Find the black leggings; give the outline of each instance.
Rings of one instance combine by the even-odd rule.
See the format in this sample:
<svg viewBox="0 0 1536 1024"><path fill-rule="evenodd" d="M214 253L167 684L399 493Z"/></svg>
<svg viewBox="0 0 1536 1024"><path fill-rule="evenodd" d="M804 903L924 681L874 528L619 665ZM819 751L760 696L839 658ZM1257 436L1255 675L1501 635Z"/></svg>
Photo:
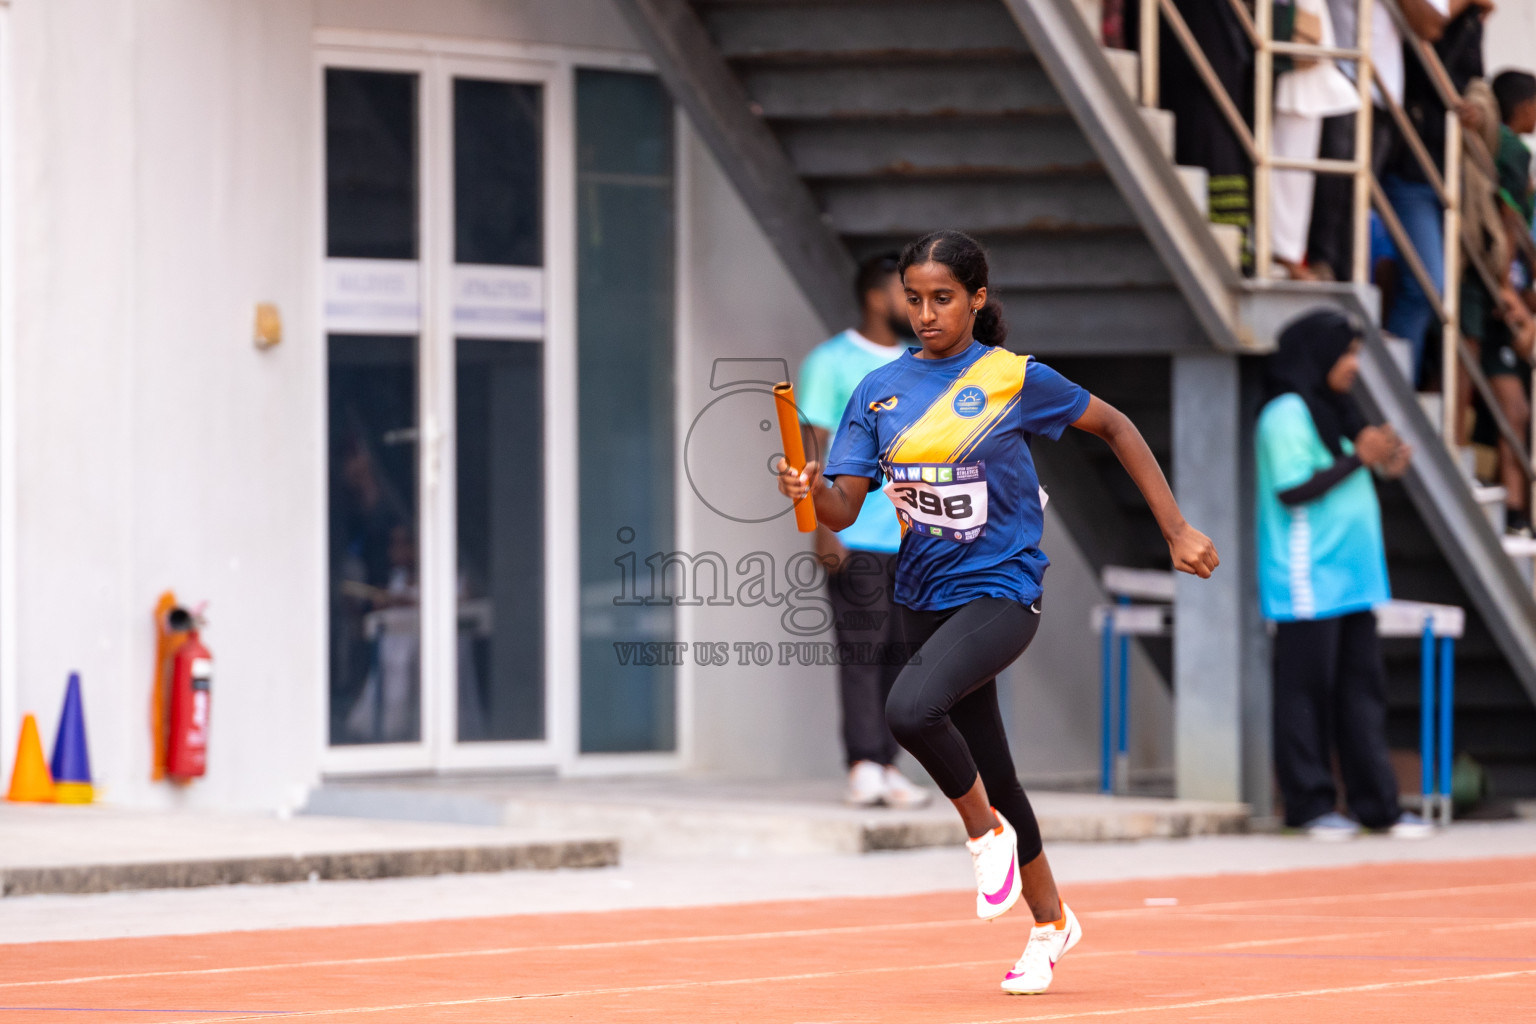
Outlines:
<svg viewBox="0 0 1536 1024"><path fill-rule="evenodd" d="M991 803L1018 833L1019 863L1028 863L1043 850L1039 827L1012 762L997 697L996 675L1020 656L1032 641L1039 626L1039 613L1013 599L979 598L959 607L937 611L914 611L898 605L906 647L917 652L895 681L886 704L887 721L897 741L920 762L946 796L955 800L971 790L979 773Z"/></svg>
<svg viewBox="0 0 1536 1024"><path fill-rule="evenodd" d="M1387 688L1375 617L1369 610L1336 617L1278 623L1274 641L1273 725L1276 772L1285 807L1285 824L1297 828L1337 808L1333 763L1336 758L1349 807L1366 828L1388 828L1400 816L1397 781L1391 765L1386 732Z"/></svg>

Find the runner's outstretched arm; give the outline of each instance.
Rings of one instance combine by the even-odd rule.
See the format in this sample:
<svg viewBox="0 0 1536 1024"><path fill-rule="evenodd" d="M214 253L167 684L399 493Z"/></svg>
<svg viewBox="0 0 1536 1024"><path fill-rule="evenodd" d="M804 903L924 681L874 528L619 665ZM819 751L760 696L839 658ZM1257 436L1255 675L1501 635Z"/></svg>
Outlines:
<svg viewBox="0 0 1536 1024"><path fill-rule="evenodd" d="M1086 410L1073 426L1099 437L1108 444L1139 489L1153 514L1169 547L1174 569L1208 579L1219 563L1216 548L1209 538L1189 524L1184 518L1155 457L1132 421L1121 412L1093 395Z"/></svg>
<svg viewBox="0 0 1536 1024"><path fill-rule="evenodd" d="M808 462L803 470L796 474L784 459L780 458L776 465L779 491L797 502L808 493L814 493L813 500L818 522L834 531L845 529L855 521L873 481L865 477L840 476L823 485L821 474L821 463L814 461Z"/></svg>

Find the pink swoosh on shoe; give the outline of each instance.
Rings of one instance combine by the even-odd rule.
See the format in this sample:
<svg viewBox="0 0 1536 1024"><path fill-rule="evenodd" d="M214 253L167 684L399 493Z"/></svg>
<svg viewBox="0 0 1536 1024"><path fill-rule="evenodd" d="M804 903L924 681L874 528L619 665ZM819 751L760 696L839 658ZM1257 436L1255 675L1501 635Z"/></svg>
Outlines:
<svg viewBox="0 0 1536 1024"><path fill-rule="evenodd" d="M1011 888L1015 872L1016 858L1011 858L1009 868L1003 886L994 894L983 894L987 902L992 905L996 905L1002 902L1007 896Z"/></svg>

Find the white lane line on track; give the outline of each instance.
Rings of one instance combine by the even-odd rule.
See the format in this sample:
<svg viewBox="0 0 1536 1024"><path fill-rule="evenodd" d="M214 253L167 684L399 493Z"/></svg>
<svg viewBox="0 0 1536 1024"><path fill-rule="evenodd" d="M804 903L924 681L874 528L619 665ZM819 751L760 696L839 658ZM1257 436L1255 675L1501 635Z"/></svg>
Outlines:
<svg viewBox="0 0 1536 1024"><path fill-rule="evenodd" d="M285 1018L313 1018L501 1004L530 1001L764 984L922 970L941 970L977 966L972 962L951 963L808 973L789 975L617 987L559 992L484 997L294 1012L256 1016L169 1020L158 1024L219 1024L223 1022ZM1326 988L1265 993L1159 1005L977 1020L964 1024L1018 1024L1022 1022L1120 1016L1143 1013L1198 1009L1216 1006L1403 989L1471 981L1487 981L1536 976L1535 969Z"/></svg>
<svg viewBox="0 0 1536 1024"><path fill-rule="evenodd" d="M0 982L0 989L27 988L157 978L211 976L295 969L364 966L478 957L489 957L534 953L567 952L620 949L682 944L703 944L830 936L861 933L977 926L981 922L962 919L954 920L845 926L763 932L716 934L601 941L582 943L530 945L384 956L284 962L224 967L135 972L25 981Z"/></svg>
<svg viewBox="0 0 1536 1024"><path fill-rule="evenodd" d="M568 952L723 942L739 942L937 928L974 927L977 921L955 920L846 926L762 932L665 937L551 945L518 946L374 957L344 958L208 968L119 973L38 980L0 982L0 990L74 985L154 978L214 976L294 969L344 967L421 962L460 958L505 956L526 953ZM1173 914L1189 919L1265 921L1261 915L1202 913L1207 908L1226 908L1335 901L1342 897L1322 896L1190 905L1178 908L1160 907L1084 912L1088 921L1147 913ZM1281 915L1267 919L1276 922L1301 921L1400 923L1441 921L1444 917L1307 915ZM1370 894L1364 898L1379 899L1400 896L1431 896L1536 886L1536 881ZM1530 919L1495 922L1454 928L1517 928L1535 925ZM1316 941L1311 936L1264 942ZM1366 937L1382 933L1361 933ZM1205 948L1229 948L1220 945Z"/></svg>
<svg viewBox="0 0 1536 1024"><path fill-rule="evenodd" d="M957 920L829 927L825 928L597 941L585 943L531 945L383 956L283 962L235 966L118 973L36 980L0 982L0 989L33 988L176 977L205 977L312 968L360 967L469 958L508 956L529 953L575 952L677 945L761 941L883 932L975 927L979 922L962 919ZM1216 920L1264 920L1253 915L1210 915ZM1278 943L1314 941L1312 935L1262 941ZM1368 918L1362 920L1412 923L1415 918ZM1308 918L1297 916L1277 920L1323 920L1338 923L1339 917ZM1101 915L1085 913L1084 918L1091 921ZM1519 921L1515 923L1524 927L1536 922ZM1421 919L1439 921L1442 917ZM1107 952L1078 955L1103 955ZM1223 945L1203 948L1227 948Z"/></svg>
<svg viewBox="0 0 1536 1024"><path fill-rule="evenodd" d="M1331 894L1182 905L1171 907L1138 907L1097 912L1098 917L1117 917L1142 916L1152 913L1170 914L1185 917L1212 911L1327 903L1354 902L1498 892L1536 887L1536 880L1414 890L1400 890L1358 894Z"/></svg>
<svg viewBox="0 0 1536 1024"><path fill-rule="evenodd" d="M488 996L462 999L281 1013L267 1013L260 1016L166 1020L155 1024L221 1024L228 1021L262 1020L352 1015L451 1007L485 1005L609 995L626 995L650 992L755 985L779 982L817 980L846 976L897 973L924 970L941 970L996 965L989 961L962 961L948 963L894 966L761 977L661 983L554 992Z"/></svg>
<svg viewBox="0 0 1536 1024"><path fill-rule="evenodd" d="M1197 1009L1219 1006L1303 998L1340 995L1414 988L1462 982L1483 982L1536 975L1536 969L1357 985L1321 989L1299 990L1217 998L1179 1003L1126 1008L1001 1018L964 1022L964 1024L1022 1024L1026 1022L1121 1016L1134 1014Z"/></svg>

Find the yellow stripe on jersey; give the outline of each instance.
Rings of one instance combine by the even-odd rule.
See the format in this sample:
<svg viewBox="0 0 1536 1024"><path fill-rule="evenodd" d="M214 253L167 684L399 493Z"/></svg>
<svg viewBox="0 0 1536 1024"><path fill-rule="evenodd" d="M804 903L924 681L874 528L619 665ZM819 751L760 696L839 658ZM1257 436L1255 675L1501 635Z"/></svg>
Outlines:
<svg viewBox="0 0 1536 1024"><path fill-rule="evenodd" d="M999 348L994 348L979 358L939 396L923 413L896 436L886 450L883 460L892 463L945 463L957 461L962 454L969 453L1001 420L1016 403L1023 386L1027 357ZM985 393L987 400L981 416L967 418L955 413L953 405L957 393L968 387L978 387Z"/></svg>

